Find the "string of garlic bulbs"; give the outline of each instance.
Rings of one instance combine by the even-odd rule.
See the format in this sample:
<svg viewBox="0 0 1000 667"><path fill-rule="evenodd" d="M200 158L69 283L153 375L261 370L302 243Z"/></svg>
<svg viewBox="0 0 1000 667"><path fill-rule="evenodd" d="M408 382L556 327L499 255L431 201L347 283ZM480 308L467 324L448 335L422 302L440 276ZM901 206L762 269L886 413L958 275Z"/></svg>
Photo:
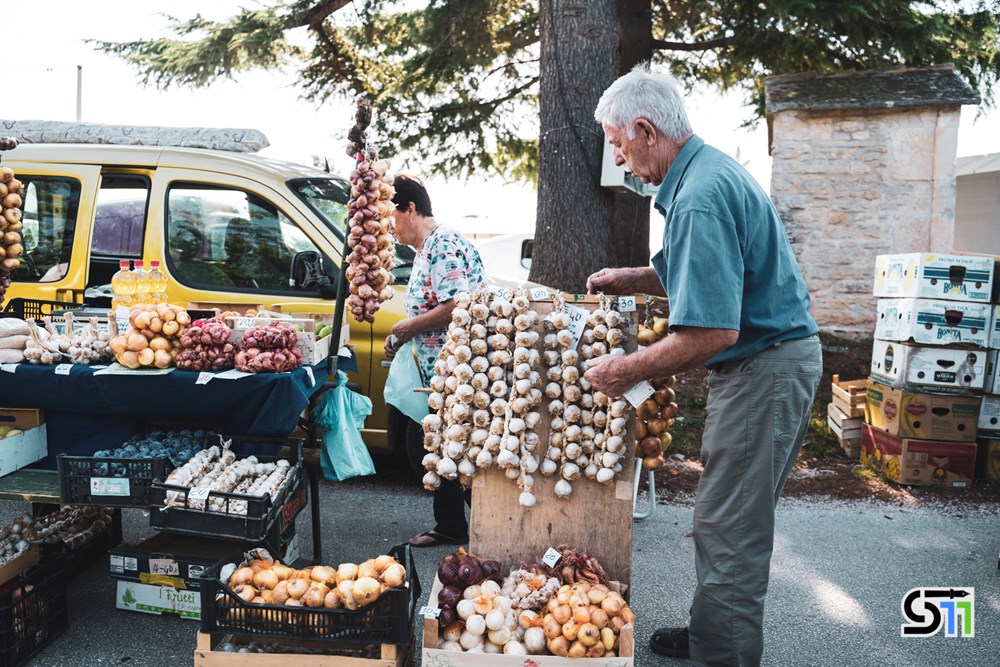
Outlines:
<svg viewBox="0 0 1000 667"><path fill-rule="evenodd" d="M512 300L515 315L513 323L515 328L514 339L515 347L512 358L513 389L508 403L509 417L506 430L517 438L519 465L519 473L515 479L522 492L519 497L519 504L528 509L534 507L537 501L533 493L534 483L534 473L540 468L536 452L540 439L535 430L541 421L541 416L536 409L542 399L542 393L540 389L541 375L538 370L541 355L534 348L540 335L534 330L537 320L537 314L531 307L527 292L523 289L517 289Z"/></svg>
<svg viewBox="0 0 1000 667"><path fill-rule="evenodd" d="M594 397L594 402L601 410L595 416L595 423L599 428L603 427L603 432L595 435L596 450L593 457L594 479L604 484L610 483L622 469L620 461L624 454L627 419L625 400L614 400L598 391ZM609 354L624 354L624 349L620 347L625 335L621 328L624 319L620 312L614 308L610 297L600 294L598 308L591 312L588 318L588 331L593 339L588 348L592 359Z"/></svg>
<svg viewBox="0 0 1000 667"><path fill-rule="evenodd" d="M455 305L444 345L434 368L435 376L432 380L432 391L428 397L429 409L436 411L424 418L425 447L429 452L422 462L428 471L423 478L424 487L430 490L439 488L441 479L460 479L464 483L470 482L476 466L468 459L469 438L472 431L472 401L476 393L471 384L474 373L470 364L472 353L470 348L472 319L469 309L472 298L465 291L454 296Z"/></svg>

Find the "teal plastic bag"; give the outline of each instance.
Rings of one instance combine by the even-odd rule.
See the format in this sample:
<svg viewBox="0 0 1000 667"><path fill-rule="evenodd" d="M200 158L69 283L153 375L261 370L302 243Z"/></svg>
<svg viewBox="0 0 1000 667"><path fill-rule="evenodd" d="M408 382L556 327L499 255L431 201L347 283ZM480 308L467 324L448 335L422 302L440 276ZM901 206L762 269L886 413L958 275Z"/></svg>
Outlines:
<svg viewBox="0 0 1000 667"><path fill-rule="evenodd" d="M361 435L365 419L372 413L372 404L369 398L350 390L347 386L347 376L341 371L337 371L338 385L324 393L310 414L314 422L322 430L321 469L327 479L341 481L351 477L376 474L374 464Z"/></svg>
<svg viewBox="0 0 1000 667"><path fill-rule="evenodd" d="M386 403L395 407L415 422L420 423L429 414L427 393L415 392L414 389L424 387L411 342L408 342L401 346L392 360L387 379L384 388L384 399Z"/></svg>

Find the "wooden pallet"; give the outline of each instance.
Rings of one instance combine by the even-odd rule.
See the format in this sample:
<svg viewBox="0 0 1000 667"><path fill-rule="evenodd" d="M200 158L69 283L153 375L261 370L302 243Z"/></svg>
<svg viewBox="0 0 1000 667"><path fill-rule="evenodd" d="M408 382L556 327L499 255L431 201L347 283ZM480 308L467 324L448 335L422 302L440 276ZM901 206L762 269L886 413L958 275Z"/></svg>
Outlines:
<svg viewBox="0 0 1000 667"><path fill-rule="evenodd" d="M298 653L241 653L213 651L223 637L199 632L194 657L194 667L286 667L291 664L297 667L402 667L409 662L410 652L409 647L398 647L392 644L380 644L380 658L374 659L332 655L322 655ZM235 637L237 645L252 641L265 642L279 642L290 647L304 647L332 648L336 646L325 642L318 644L306 641L265 639L250 637Z"/></svg>
<svg viewBox="0 0 1000 667"><path fill-rule="evenodd" d="M867 379L840 381L840 374L834 374L832 381L832 401L848 418L863 417L865 413L865 406L867 390Z"/></svg>

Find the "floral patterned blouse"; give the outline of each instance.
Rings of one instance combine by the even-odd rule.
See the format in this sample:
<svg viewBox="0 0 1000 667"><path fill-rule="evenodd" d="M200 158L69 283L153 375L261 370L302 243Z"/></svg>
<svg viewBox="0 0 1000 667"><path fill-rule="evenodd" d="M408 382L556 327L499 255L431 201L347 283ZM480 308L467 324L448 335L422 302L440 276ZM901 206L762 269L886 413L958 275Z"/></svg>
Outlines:
<svg viewBox="0 0 1000 667"><path fill-rule="evenodd" d="M478 251L461 233L439 225L427 236L421 249L415 258L404 301L405 310L409 317L418 316L453 298L458 292L465 291L470 293L486 282L483 265ZM423 376L424 386L428 386L433 373L433 367L443 346L446 329L417 333L412 340L419 367Z"/></svg>

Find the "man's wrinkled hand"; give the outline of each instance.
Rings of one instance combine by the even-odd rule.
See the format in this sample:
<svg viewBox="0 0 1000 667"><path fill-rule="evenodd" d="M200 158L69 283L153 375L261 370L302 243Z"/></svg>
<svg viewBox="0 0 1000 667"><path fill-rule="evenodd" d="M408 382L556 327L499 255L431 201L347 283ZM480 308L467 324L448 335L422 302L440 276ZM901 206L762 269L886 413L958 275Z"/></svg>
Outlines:
<svg viewBox="0 0 1000 667"><path fill-rule="evenodd" d="M587 292L591 294L601 292L605 294L614 295L630 294L634 293L634 275L632 269L626 268L605 268L592 274L587 280Z"/></svg>
<svg viewBox="0 0 1000 667"><path fill-rule="evenodd" d="M386 358L391 359L395 358L396 350L393 344L393 337L394 336L390 335L386 337L384 345L384 351Z"/></svg>
<svg viewBox="0 0 1000 667"><path fill-rule="evenodd" d="M612 398L621 396L634 385L635 381L623 376L625 357L618 355L604 355L588 361L584 378L591 383L593 389L599 391Z"/></svg>

